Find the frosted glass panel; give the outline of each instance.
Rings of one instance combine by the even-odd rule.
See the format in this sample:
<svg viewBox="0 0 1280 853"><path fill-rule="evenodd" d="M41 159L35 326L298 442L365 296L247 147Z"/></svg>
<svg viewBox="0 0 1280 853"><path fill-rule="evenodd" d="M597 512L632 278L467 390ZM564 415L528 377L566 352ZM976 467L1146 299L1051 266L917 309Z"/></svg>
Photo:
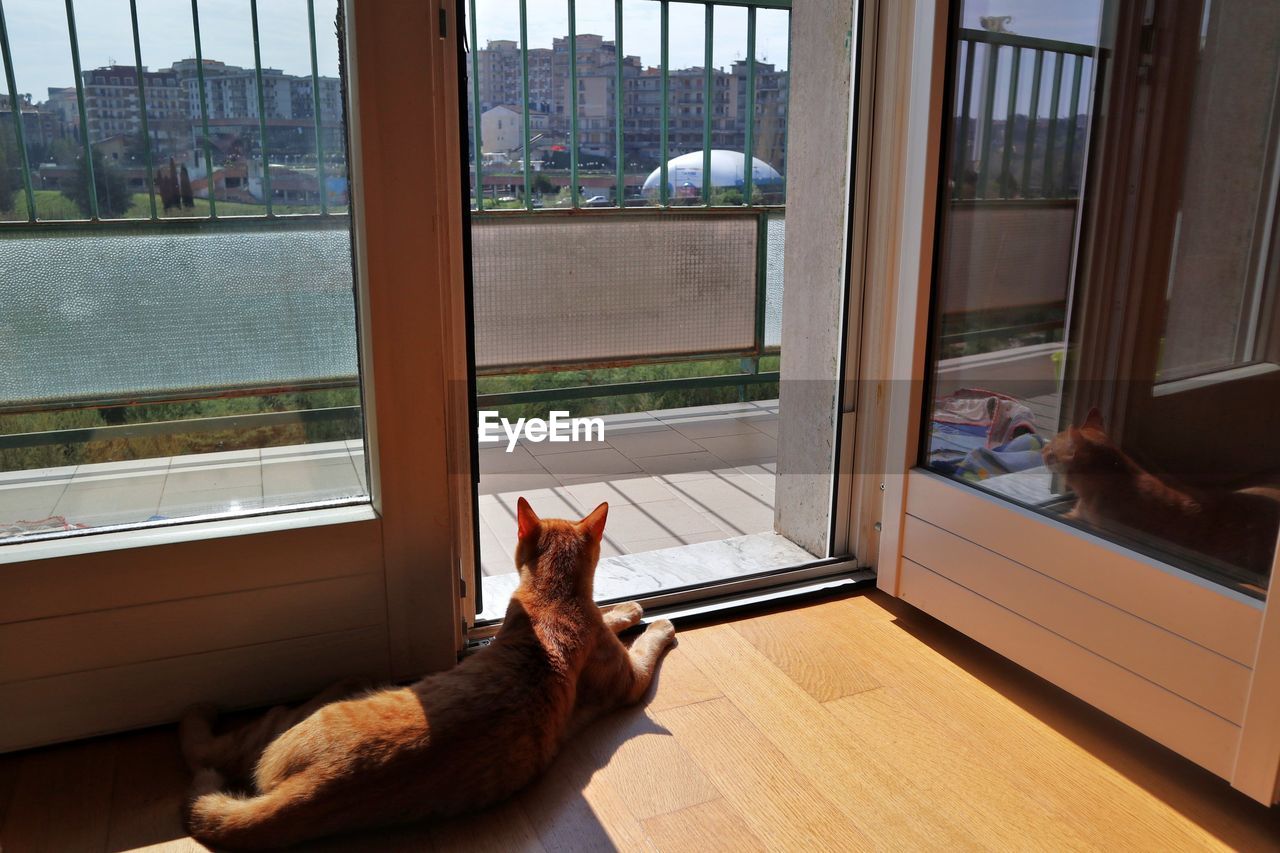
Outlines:
<svg viewBox="0 0 1280 853"><path fill-rule="evenodd" d="M7 235L0 243L0 399L9 404L89 398L97 399L255 385L285 385L343 377L354 381L357 370L350 237L346 229L308 230L295 229L229 233L224 229L158 234L152 231L30 236Z"/></svg>
<svg viewBox="0 0 1280 853"><path fill-rule="evenodd" d="M756 288L756 220L752 217L650 216L571 222L559 217L542 221L480 222L473 227L473 258L476 360L481 371L558 364L582 364L681 354L747 351L754 344Z"/></svg>

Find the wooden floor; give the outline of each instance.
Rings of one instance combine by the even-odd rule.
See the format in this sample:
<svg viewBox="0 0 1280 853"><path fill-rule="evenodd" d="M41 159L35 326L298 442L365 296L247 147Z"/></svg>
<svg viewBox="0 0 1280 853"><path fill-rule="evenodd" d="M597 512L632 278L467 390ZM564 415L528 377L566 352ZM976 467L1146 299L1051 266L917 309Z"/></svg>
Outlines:
<svg viewBox="0 0 1280 853"><path fill-rule="evenodd" d="M466 820L326 844L323 850L669 850L1034 849L1181 850L1221 848L1280 849L1280 810L1265 810L1216 779L905 605L872 593L682 631L647 705L606 719L573 743L544 779L513 802ZM170 728L0 757L0 847L6 852L201 848L183 836L177 811L187 778Z"/></svg>

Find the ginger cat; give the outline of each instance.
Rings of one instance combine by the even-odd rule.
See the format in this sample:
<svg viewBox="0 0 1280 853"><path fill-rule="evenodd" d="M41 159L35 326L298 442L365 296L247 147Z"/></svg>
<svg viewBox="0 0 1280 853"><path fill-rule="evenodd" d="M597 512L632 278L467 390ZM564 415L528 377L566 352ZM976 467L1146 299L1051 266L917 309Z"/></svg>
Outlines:
<svg viewBox="0 0 1280 853"><path fill-rule="evenodd" d="M579 522L538 518L525 499L519 498L516 561L521 580L494 641L449 671L429 676L408 687L382 689L349 698L353 686L339 685L299 709L276 708L245 731L214 737L211 712L194 708L181 723L183 752L196 774L186 814L189 831L199 841L222 848L255 849L288 845L342 831L416 821L485 807L515 793L548 767L567 738L592 720L622 705L637 702L647 691L662 653L674 642L674 627L666 619L649 625L628 650L615 634L639 623L643 610L632 601L602 611L593 602L593 580L608 507L603 503ZM224 779L248 785L244 796L223 791Z"/></svg>
<svg viewBox="0 0 1280 853"><path fill-rule="evenodd" d="M1047 445L1042 453L1046 466L1063 476L1068 487L1075 493L1078 502L1065 517L1082 520L1097 527L1127 533L1139 532L1243 568L1265 587L1271 568L1280 520L1280 489L1257 488L1234 491L1226 489L1194 489L1170 483L1143 469L1106 435L1101 414L1094 407L1081 427L1070 426Z"/></svg>

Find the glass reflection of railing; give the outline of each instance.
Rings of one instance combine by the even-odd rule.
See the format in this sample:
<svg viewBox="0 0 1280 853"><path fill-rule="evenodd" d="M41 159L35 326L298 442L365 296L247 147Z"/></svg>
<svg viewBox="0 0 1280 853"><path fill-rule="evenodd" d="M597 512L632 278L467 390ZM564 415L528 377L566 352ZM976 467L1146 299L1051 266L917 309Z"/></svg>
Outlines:
<svg viewBox="0 0 1280 853"><path fill-rule="evenodd" d="M99 191L85 90L87 84L82 70L74 0L65 0L65 12L75 84L80 143L83 149L88 220L95 223L118 223L161 222L157 207L159 165L155 160L148 116L146 74L142 55L137 0L129 0L138 112L146 173L149 219L115 219L101 216ZM307 23L310 50L312 107L314 120L316 176L319 212L277 214L273 208L272 177L268 141L268 123L261 51L257 0L248 0L254 51L254 69L264 209L256 218L345 216L345 212L330 210L328 188L320 75L318 69L315 0L307 0ZM84 220L40 220L17 83L7 21L0 5L0 49L21 173L27 213L27 222L0 223L0 229L29 224L48 226L74 223L82 226ZM199 149L203 155L209 216L190 214L169 218L218 220L217 189L210 125L210 114L200 22L199 0L191 0L191 19L194 42L196 79L199 90ZM236 219L255 218L253 213L244 216L238 209Z"/></svg>
<svg viewBox="0 0 1280 853"><path fill-rule="evenodd" d="M1083 156L1082 100L1087 102L1098 51L1094 46L976 29L963 29L959 35L956 90L955 141L952 200L1076 199L1079 195ZM1031 66L1025 114L1020 114L1025 61ZM1060 115L1064 106L1064 84L1070 64L1070 88L1065 97L1066 117ZM1047 78L1049 100L1048 109L1042 118L1041 109ZM1002 124L997 124L997 115L1003 114Z"/></svg>

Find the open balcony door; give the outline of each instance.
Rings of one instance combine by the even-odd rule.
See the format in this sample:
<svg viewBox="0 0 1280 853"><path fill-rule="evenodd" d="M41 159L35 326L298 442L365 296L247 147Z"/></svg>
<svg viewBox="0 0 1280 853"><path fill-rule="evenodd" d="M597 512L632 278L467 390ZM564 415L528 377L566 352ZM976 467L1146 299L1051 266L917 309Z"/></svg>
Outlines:
<svg viewBox="0 0 1280 853"><path fill-rule="evenodd" d="M886 19L879 38L911 56L881 65L880 85L904 92L898 128L877 141L876 153L896 144L905 152L886 179L894 187L878 204L901 218L893 240L881 249L897 262L889 327L894 333L889 421L911 427L888 440L878 584L1222 777L1258 801L1276 802L1280 762L1280 607L1266 593L1275 557L1261 571L1115 525L1062 516L1079 500L1059 475L1035 465L995 476L973 464L1013 445L988 443L946 459L943 442L961 432L944 423L950 389L940 377L938 360L957 355L966 366L1000 361L1007 339L976 360L939 338L938 292L954 285L952 219L963 181L948 182L958 149L984 145L999 153L999 139L1027 131L1043 145L1047 127L1068 117L1057 111L1028 122L1025 103L994 70L986 94L999 104L996 121L963 103L967 67L1001 50L1007 64L1013 48L1026 60L1055 47L994 33L968 36L981 45L963 57L960 32L978 24L965 17L965 4L922 1ZM1273 99L1279 57L1264 34L1280 23L1272 9L1255 4L1154 2L1101 4L1092 98L1087 99L1088 153L1068 278L1067 312L1045 368L1059 365L1052 416L1041 419L1023 375L983 374L983 388L1030 424L1021 436L1032 459L1057 430L1082 423L1089 408L1101 407L1110 439L1148 469L1186 487L1210 489L1267 472L1269 443L1251 458L1219 441L1193 448L1187 436L1207 436L1237 420L1244 438L1280 420L1272 376L1274 185ZM1188 311L1194 315L1205 277L1241 295L1230 308L1232 337L1212 354L1228 359L1203 369L1212 341L1185 337ZM979 193L979 206L1016 206L1021 198L1051 194L1048 178L1034 186ZM1236 151L1236 160L1206 186L1204 156L1217 142ZM1247 90L1258 103L1233 105L1236 125L1204 118ZM1252 157L1253 177L1245 181L1228 173ZM982 174L983 148L976 148L974 174ZM1015 144L1007 156L1015 163L1026 153ZM1225 245L1232 229L1250 236ZM1200 312L1212 329L1206 301Z"/></svg>

